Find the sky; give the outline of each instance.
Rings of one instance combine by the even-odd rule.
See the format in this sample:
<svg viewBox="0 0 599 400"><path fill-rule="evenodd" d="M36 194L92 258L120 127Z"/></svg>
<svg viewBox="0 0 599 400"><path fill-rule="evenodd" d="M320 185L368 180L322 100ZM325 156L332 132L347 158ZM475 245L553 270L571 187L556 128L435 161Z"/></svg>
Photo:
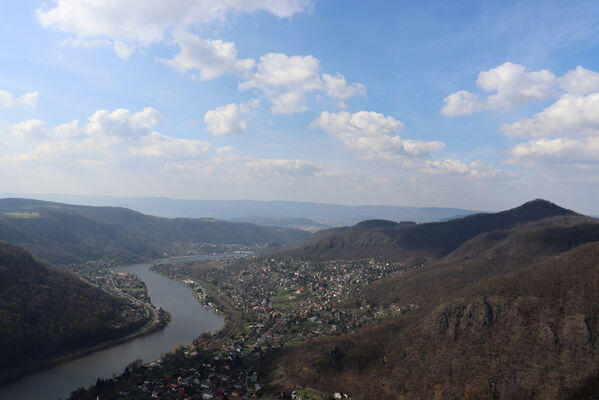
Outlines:
<svg viewBox="0 0 599 400"><path fill-rule="evenodd" d="M0 4L0 179L3 193L44 193L213 199L293 200L358 205L442 206L492 210L508 208L541 197L584 213L599 214L599 20L598 1L454 1L214 0L24 0Z"/></svg>

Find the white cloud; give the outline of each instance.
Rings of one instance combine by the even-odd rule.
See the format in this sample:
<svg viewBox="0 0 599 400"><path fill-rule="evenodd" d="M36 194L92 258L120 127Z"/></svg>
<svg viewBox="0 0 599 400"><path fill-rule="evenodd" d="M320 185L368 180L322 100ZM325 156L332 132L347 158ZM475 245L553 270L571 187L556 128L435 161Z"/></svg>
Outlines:
<svg viewBox="0 0 599 400"><path fill-rule="evenodd" d="M269 53L260 58L257 68L257 72L253 74L251 78L239 85L241 90L253 88L258 88L263 90L267 90L273 87L283 87L297 89L304 91L308 91L317 89L321 87L321 83L319 75L320 61L312 56L290 56L280 53Z"/></svg>
<svg viewBox="0 0 599 400"><path fill-rule="evenodd" d="M124 43L119 41L115 41L113 44L113 48L117 55L122 58L125 59L129 58L133 53L135 51L135 47L131 45L128 45Z"/></svg>
<svg viewBox="0 0 599 400"><path fill-rule="evenodd" d="M556 87L558 80L552 72L545 70L527 72L522 65L507 62L497 67L486 71L480 71L476 84L485 92L496 92L483 101L479 99L477 95L464 90L453 93L444 99L445 106L440 110L444 116L453 117L469 114L484 109L508 108L523 104L530 101L541 100L557 95Z"/></svg>
<svg viewBox="0 0 599 400"><path fill-rule="evenodd" d="M71 139L81 137L82 133L78 120L73 120L73 121L66 123L60 125L53 129L49 136L50 136L56 139Z"/></svg>
<svg viewBox="0 0 599 400"><path fill-rule="evenodd" d="M345 78L342 74L338 73L333 76L329 74L322 74L322 77L327 95L338 100L343 100L358 95L366 96L366 89L364 85L359 83L348 85Z"/></svg>
<svg viewBox="0 0 599 400"><path fill-rule="evenodd" d="M190 70L195 70L200 71L200 78L203 80L209 80L228 73L240 74L252 69L255 63L254 59L245 59L239 60L237 57L237 51L234 43L217 40L204 39L188 32L178 31L173 34L175 42L180 46L181 51L171 59L159 59L159 61L176 69L181 72L186 72Z"/></svg>
<svg viewBox="0 0 599 400"><path fill-rule="evenodd" d="M131 164L132 155L140 159L186 160L203 158L210 149L210 143L200 140L173 138L152 130L161 120L161 114L156 110L149 107L135 113L125 109L117 109L113 111L101 110L94 112L83 126L76 120L56 126L54 129L48 130L44 121L38 120L28 120L9 126L12 137L20 139L9 141L0 154L0 159L18 162L35 161L50 163L73 162L85 161L86 165L102 162L113 164Z"/></svg>
<svg viewBox="0 0 599 400"><path fill-rule="evenodd" d="M539 100L551 97L555 95L554 86L556 82L556 77L552 72L545 70L531 72L527 72L524 66L507 62L500 66L486 71L481 71L476 83L483 90L489 92L495 91L497 93L488 97L487 102L489 108L499 108L516 106L532 100Z"/></svg>
<svg viewBox="0 0 599 400"><path fill-rule="evenodd" d="M89 122L86 127L86 133L90 135L104 135L128 137L140 137L151 133L154 126L160 123L162 120L161 114L155 109L148 107L139 112L133 113L126 109L117 109L112 112L105 110L101 110L97 111L89 118Z"/></svg>
<svg viewBox="0 0 599 400"><path fill-rule="evenodd" d="M195 159L203 157L211 147L210 143L204 141L198 140L182 139L169 137L156 132L150 134L140 139L139 147L132 149L132 154L137 155L142 155L149 158L172 159L180 160Z"/></svg>
<svg viewBox="0 0 599 400"><path fill-rule="evenodd" d="M252 109L256 108L259 104L259 100L253 100L244 104L239 104L233 103L218 107L205 113L204 117L204 121L207 125L206 129L216 136L224 136L233 133L247 130L249 125L247 121L242 119L242 115L250 113Z"/></svg>
<svg viewBox="0 0 599 400"><path fill-rule="evenodd" d="M463 115L470 114L485 108L485 104L479 99L478 95L472 93L464 90L462 90L451 94L444 99L444 105L440 112L447 117L455 117Z"/></svg>
<svg viewBox="0 0 599 400"><path fill-rule="evenodd" d="M283 159L253 159L244 163L248 171L254 175L263 176L273 176L277 177L282 176L308 176L313 175L323 170L322 166L313 163L305 160Z"/></svg>
<svg viewBox="0 0 599 400"><path fill-rule="evenodd" d="M321 128L330 134L338 138L368 136L390 135L402 131L405 127L404 123L390 116L385 116L382 114L372 111L360 111L354 114L344 111L337 113L330 113L325 111L311 124Z"/></svg>
<svg viewBox="0 0 599 400"><path fill-rule="evenodd" d="M34 109L37 105L39 95L40 94L36 91L28 93L27 93L21 96L17 101L20 105L21 104L28 106Z"/></svg>
<svg viewBox="0 0 599 400"><path fill-rule="evenodd" d="M0 90L0 106L9 108L14 106L16 103L20 104L35 108L37 104L39 93L36 91L24 94L16 99L14 95L9 92L4 90Z"/></svg>
<svg viewBox="0 0 599 400"><path fill-rule="evenodd" d="M433 160L435 161L428 160L425 167L421 169L422 173L434 175L439 174L466 174L469 170L468 166L459 160L449 159L444 160Z"/></svg>
<svg viewBox="0 0 599 400"><path fill-rule="evenodd" d="M467 164L459 160L451 159L447 159L443 160L427 160L424 166L420 170L423 174L432 175L457 175L468 176L472 178L495 178L507 175L504 171L495 168L492 164L479 160Z"/></svg>
<svg viewBox="0 0 599 400"><path fill-rule="evenodd" d="M405 161L405 157L419 157L426 156L431 152L442 149L446 144L436 141L419 141L402 139L397 133L403 130L406 124L391 117L372 111L362 111L352 114L345 111L337 113L331 113L324 111L316 120L311 123L311 127L318 127L334 137L342 141L345 149L355 154L359 158L371 160Z"/></svg>
<svg viewBox="0 0 599 400"><path fill-rule="evenodd" d="M46 136L46 127L44 121L36 119L31 119L29 120L20 122L12 125L11 130L14 135L21 138L40 137Z"/></svg>
<svg viewBox="0 0 599 400"><path fill-rule="evenodd" d="M599 73L586 69L581 66L577 66L575 70L571 70L558 80L562 89L567 92L572 94L583 95L595 92L599 92Z"/></svg>
<svg viewBox="0 0 599 400"><path fill-rule="evenodd" d="M329 96L338 100L343 100L356 95L365 95L366 91L365 86L358 83L348 84L344 76L338 73L334 76L329 74L320 74L320 61L311 55L305 56L290 56L280 53L269 53L261 57L256 67L256 71L246 80L239 84L239 90L258 89L272 102L271 111L275 114L291 114L305 111L309 108L303 104L306 94L315 91L323 91Z"/></svg>
<svg viewBox="0 0 599 400"><path fill-rule="evenodd" d="M109 39L114 43L119 42L130 49L140 45L144 46L164 40L167 31L172 28L186 28L192 26L222 20L229 12L251 12L262 10L269 12L280 18L285 18L310 9L312 4L312 0L132 0L124 1L116 0L54 0L51 5L38 9L36 13L39 21L44 27L58 30L82 39ZM127 54L119 44L114 47L122 56Z"/></svg>
<svg viewBox="0 0 599 400"><path fill-rule="evenodd" d="M520 144L513 147L509 152L510 158L507 163L514 164L520 164L533 167L542 164L599 164L599 137L590 137L582 139L572 139L568 138L546 139L544 138Z"/></svg>
<svg viewBox="0 0 599 400"><path fill-rule="evenodd" d="M0 90L0 106L5 107L11 107L13 106L15 102L14 97L10 92L4 90Z"/></svg>
<svg viewBox="0 0 599 400"><path fill-rule="evenodd" d="M585 96L567 94L563 95L557 102L538 113L532 118L524 118L510 124L503 125L500 130L508 136L513 137L519 136L528 137L577 136L599 135L599 92Z"/></svg>
<svg viewBox="0 0 599 400"><path fill-rule="evenodd" d="M272 99L271 113L276 114L284 114L288 115L303 112L309 108L301 103L304 97L302 93L293 91L291 91L282 94Z"/></svg>

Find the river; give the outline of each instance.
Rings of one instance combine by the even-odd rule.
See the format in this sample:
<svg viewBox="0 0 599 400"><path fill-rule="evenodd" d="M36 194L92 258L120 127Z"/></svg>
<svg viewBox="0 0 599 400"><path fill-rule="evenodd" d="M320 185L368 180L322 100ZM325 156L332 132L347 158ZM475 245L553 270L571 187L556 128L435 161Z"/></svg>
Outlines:
<svg viewBox="0 0 599 400"><path fill-rule="evenodd" d="M0 399L54 400L67 398L74 389L82 386L86 387L95 383L98 377L108 378L115 374L121 373L128 364L137 359L141 359L147 362L160 358L161 354L170 351L179 344L187 345L196 337L207 331L213 332L224 326L224 318L202 306L191 292L183 283L166 278L149 270L151 263L143 263L118 268L119 271L136 274L146 284L152 303L170 312L171 320L166 328L150 335L139 337L123 343L55 366L32 374L6 386L0 388Z"/></svg>

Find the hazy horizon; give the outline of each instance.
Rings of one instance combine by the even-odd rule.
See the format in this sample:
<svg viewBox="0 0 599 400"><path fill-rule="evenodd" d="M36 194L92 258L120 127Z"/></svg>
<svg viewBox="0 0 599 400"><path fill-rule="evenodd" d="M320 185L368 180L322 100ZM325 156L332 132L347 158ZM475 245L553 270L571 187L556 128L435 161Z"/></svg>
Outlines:
<svg viewBox="0 0 599 400"><path fill-rule="evenodd" d="M0 31L5 39L0 44L0 175L4 192L96 196L221 200L294 201L332 204L445 207L500 211L539 197L583 213L598 215L594 199L599 198L599 5L595 2L478 2L414 4L383 2L324 2L316 0L194 1L94 2L87 0L29 0L5 5L0 20Z"/></svg>

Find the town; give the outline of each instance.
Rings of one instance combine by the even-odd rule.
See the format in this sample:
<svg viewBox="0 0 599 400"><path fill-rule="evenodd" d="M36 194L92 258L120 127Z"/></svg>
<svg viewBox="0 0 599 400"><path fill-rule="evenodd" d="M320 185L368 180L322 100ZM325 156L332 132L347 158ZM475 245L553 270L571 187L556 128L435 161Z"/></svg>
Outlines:
<svg viewBox="0 0 599 400"><path fill-rule="evenodd" d="M306 342L323 335L336 335L351 332L385 318L407 312L419 306L415 304L377 308L367 302L360 290L370 282L420 266L415 260L408 259L393 263L370 259L358 261L301 261L290 259L247 257L233 257L203 262L156 264L152 267L154 271L183 282L193 291L199 301L216 311L226 315L227 325L215 334L202 333L190 346L179 347L159 360L129 368L123 375L108 382L100 382L88 392L82 391L73 393L72 399L85 399L87 395L94 394L102 398L102 394L115 395L116 387L120 388L115 398L200 399L259 398L264 395L264 382L269 378L260 368L260 361L271 352L279 348ZM349 398L340 392L321 393L309 388L297 388L294 392L280 393L278 397L308 400Z"/></svg>

